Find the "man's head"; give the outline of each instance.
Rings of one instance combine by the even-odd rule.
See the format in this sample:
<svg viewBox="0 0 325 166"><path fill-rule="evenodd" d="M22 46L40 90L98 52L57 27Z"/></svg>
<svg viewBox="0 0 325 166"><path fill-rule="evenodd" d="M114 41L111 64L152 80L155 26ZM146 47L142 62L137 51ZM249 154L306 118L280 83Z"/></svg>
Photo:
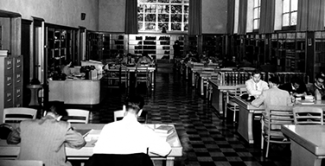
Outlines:
<svg viewBox="0 0 325 166"><path fill-rule="evenodd" d="M68 114L64 106L64 102L56 101L52 101L48 103L47 110L47 114L51 114L57 118L59 120L63 117L67 118L68 116Z"/></svg>
<svg viewBox="0 0 325 166"><path fill-rule="evenodd" d="M298 89L302 83L302 81L297 77L293 77L291 80L291 85L296 89Z"/></svg>
<svg viewBox="0 0 325 166"><path fill-rule="evenodd" d="M274 76L270 78L268 83L269 83L270 88L277 87L279 86L280 82L278 77Z"/></svg>
<svg viewBox="0 0 325 166"><path fill-rule="evenodd" d="M125 103L126 108L126 112L129 113L137 115L140 110L142 110L142 109L144 105L144 98L138 95L133 95L129 96L126 100L126 105Z"/></svg>
<svg viewBox="0 0 325 166"><path fill-rule="evenodd" d="M318 74L315 79L315 84L320 87L324 86L324 84L325 78L320 74Z"/></svg>
<svg viewBox="0 0 325 166"><path fill-rule="evenodd" d="M252 78L255 83L258 83L261 79L261 72L259 71L254 71L252 75Z"/></svg>

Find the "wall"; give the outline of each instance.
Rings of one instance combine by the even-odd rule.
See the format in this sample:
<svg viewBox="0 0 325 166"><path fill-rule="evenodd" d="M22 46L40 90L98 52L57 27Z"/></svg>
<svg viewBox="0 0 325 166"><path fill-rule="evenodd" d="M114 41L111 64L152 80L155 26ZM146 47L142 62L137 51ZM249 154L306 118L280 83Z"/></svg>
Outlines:
<svg viewBox="0 0 325 166"><path fill-rule="evenodd" d="M205 34L223 34L227 33L227 28L226 30L227 24L227 0L202 0L202 33Z"/></svg>
<svg viewBox="0 0 325 166"><path fill-rule="evenodd" d="M125 10L126 0L99 0L99 31L114 32L124 32L125 20Z"/></svg>
<svg viewBox="0 0 325 166"><path fill-rule="evenodd" d="M46 23L56 24L61 25L72 27L76 27L81 26L85 27L90 30L98 30L98 17L99 13L98 4L99 0L0 0L0 10L4 10L21 14L23 19L32 20L32 16L42 18L44 19ZM86 13L86 20L81 20L81 13Z"/></svg>

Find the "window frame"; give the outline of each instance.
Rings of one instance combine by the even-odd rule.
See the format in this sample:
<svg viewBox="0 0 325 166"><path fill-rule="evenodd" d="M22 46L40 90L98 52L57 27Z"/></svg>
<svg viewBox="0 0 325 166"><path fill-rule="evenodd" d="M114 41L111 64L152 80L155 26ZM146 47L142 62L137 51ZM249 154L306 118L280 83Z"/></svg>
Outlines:
<svg viewBox="0 0 325 166"><path fill-rule="evenodd" d="M255 4L256 1L254 0L253 3L253 21L252 19L253 23L253 31L258 31L260 27L260 20L261 6L261 0L256 0L258 1L258 5L256 7ZM255 10L257 10L258 8L258 17L255 18ZM254 21L258 21L258 27L256 28L254 23L256 22Z"/></svg>
<svg viewBox="0 0 325 166"><path fill-rule="evenodd" d="M189 18L189 0L177 0L182 2L175 3L170 0L166 3L158 2L158 0L153 0L156 2L141 2L141 0L138 0L138 17L139 19L140 13L142 16L142 21L138 20L138 25L142 24L142 29L138 28L139 33L161 33L162 31L159 26L160 23L167 23L167 27L166 31L169 33L180 33L180 34L189 32L187 31L189 30L185 30L185 25L189 23L188 16ZM172 25L173 23L171 19L173 14L180 14L181 16L181 21L179 22L174 22L177 23L181 23L181 30L172 30ZM145 7L144 6L141 13L140 5L155 5L155 13L149 13L145 11ZM178 13L172 13L171 6L173 6L174 5L180 5L181 7L182 12ZM168 13L159 13L159 5L169 6L169 10ZM153 22L146 21L146 15L149 14L154 14L155 16L155 21ZM168 15L168 20L167 22L163 22L159 21L159 15L162 15L160 14L164 14ZM146 26L146 23L154 23L155 25L155 29L153 30L145 30ZM185 17L187 14L187 21L185 21ZM185 12L185 9L187 5L187 12Z"/></svg>
<svg viewBox="0 0 325 166"><path fill-rule="evenodd" d="M282 21L281 22L283 31L284 30L294 29L296 27L297 23L297 22L296 20L296 24L292 24L291 21L293 12L294 14L295 12L297 16L298 14L298 0L297 1L297 9L295 10L292 9L292 1L294 0L282 0L282 12L281 17ZM288 12L284 12L284 6L285 2L284 4L285 1L289 1L289 10ZM288 21L288 25L284 25L284 15L288 15L289 19Z"/></svg>

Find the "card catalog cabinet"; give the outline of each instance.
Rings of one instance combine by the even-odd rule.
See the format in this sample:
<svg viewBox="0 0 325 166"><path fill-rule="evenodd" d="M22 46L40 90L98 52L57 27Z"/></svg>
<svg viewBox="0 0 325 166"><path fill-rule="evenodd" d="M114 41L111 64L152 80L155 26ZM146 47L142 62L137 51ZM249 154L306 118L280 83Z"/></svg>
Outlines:
<svg viewBox="0 0 325 166"><path fill-rule="evenodd" d="M22 56L0 56L0 88L1 88L0 92L2 91L4 93L0 93L0 97L0 101L4 107L4 108L13 107L20 107L22 106L23 82L23 61Z"/></svg>

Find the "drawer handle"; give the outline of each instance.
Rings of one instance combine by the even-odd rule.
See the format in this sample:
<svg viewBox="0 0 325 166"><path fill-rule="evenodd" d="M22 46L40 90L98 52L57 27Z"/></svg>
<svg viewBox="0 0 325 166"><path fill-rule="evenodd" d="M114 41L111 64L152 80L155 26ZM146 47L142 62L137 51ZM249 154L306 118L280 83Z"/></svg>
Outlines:
<svg viewBox="0 0 325 166"><path fill-rule="evenodd" d="M22 66L20 65L15 66L18 68L19 68Z"/></svg>
<svg viewBox="0 0 325 166"><path fill-rule="evenodd" d="M18 83L19 83L22 81L20 80L15 81Z"/></svg>
<svg viewBox="0 0 325 166"><path fill-rule="evenodd" d="M13 68L11 67L7 67L7 70L11 70Z"/></svg>
<svg viewBox="0 0 325 166"><path fill-rule="evenodd" d="M17 98L20 98L21 96L22 95L17 95Z"/></svg>
<svg viewBox="0 0 325 166"><path fill-rule="evenodd" d="M8 83L7 86L11 86L12 84L13 83Z"/></svg>
<svg viewBox="0 0 325 166"><path fill-rule="evenodd" d="M12 99L8 99L7 102L10 102L11 100Z"/></svg>

